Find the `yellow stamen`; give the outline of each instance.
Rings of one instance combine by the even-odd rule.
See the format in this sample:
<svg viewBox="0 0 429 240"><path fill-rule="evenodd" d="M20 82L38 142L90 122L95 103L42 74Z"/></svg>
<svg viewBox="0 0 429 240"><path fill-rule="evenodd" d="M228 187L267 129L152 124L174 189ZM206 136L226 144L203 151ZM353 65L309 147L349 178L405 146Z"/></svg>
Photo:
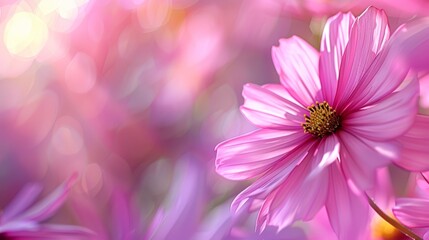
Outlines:
<svg viewBox="0 0 429 240"><path fill-rule="evenodd" d="M335 132L340 126L341 118L331 106L325 101L321 103L317 102L316 101L316 105L312 105L307 108L310 112L310 116L304 115L305 122L302 125L305 133L310 133L319 138L329 135Z"/></svg>

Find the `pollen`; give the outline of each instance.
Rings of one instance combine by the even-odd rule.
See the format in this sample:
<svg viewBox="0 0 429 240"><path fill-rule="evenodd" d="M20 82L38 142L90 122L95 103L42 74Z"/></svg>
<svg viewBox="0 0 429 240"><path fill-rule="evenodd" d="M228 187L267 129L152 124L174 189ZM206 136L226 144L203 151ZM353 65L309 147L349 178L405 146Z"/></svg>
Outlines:
<svg viewBox="0 0 429 240"><path fill-rule="evenodd" d="M378 218L371 224L372 230L372 235L374 239L393 240L407 239L407 237L399 230L393 226L391 224L380 218Z"/></svg>
<svg viewBox="0 0 429 240"><path fill-rule="evenodd" d="M322 138L329 135L333 133L340 128L341 118L333 108L325 101L321 103L317 102L316 101L316 105L312 105L307 108L311 114L309 116L305 115L304 116L305 121L302 125L305 133L309 133L315 136L315 137Z"/></svg>

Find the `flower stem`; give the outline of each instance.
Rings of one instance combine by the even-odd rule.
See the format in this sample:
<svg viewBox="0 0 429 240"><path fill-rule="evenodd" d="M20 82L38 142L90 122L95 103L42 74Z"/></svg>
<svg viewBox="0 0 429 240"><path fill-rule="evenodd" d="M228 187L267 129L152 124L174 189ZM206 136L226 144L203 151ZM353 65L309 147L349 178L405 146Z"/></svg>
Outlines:
<svg viewBox="0 0 429 240"><path fill-rule="evenodd" d="M423 173L422 172L420 173L424 180L429 184L429 181Z"/></svg>
<svg viewBox="0 0 429 240"><path fill-rule="evenodd" d="M381 210L371 198L366 194L366 195L368 202L375 212L387 222L400 231L404 234L411 238L415 240L424 240L419 236L417 235L408 228L389 216Z"/></svg>

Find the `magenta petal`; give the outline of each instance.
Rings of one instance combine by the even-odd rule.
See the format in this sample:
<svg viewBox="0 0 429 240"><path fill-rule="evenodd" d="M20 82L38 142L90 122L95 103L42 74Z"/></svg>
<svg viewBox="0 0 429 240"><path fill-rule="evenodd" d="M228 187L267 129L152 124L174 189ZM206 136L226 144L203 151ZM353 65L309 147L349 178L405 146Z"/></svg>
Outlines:
<svg viewBox="0 0 429 240"><path fill-rule="evenodd" d="M340 240L345 240L362 239L362 234L367 226L368 212L368 205L364 197L353 192L348 185L344 176L337 164L332 164L329 170L329 180L330 182L328 195L326 204L326 208L331 225Z"/></svg>
<svg viewBox="0 0 429 240"><path fill-rule="evenodd" d="M37 221L41 221L52 216L57 209L63 204L66 199L68 192L77 180L77 173L70 177L70 178L47 197L39 202L29 209L24 213L18 217L19 219Z"/></svg>
<svg viewBox="0 0 429 240"><path fill-rule="evenodd" d="M363 106L372 104L390 94L402 83L407 74L410 67L420 69L429 70L429 58L427 53L429 49L429 19L422 19L402 26L393 34L385 48L379 54L362 79L361 83L355 93L354 99L357 101L353 103L355 110Z"/></svg>
<svg viewBox="0 0 429 240"><path fill-rule="evenodd" d="M343 123L344 128L352 132L373 140L378 140L382 141L391 139L403 135L412 125L417 112L417 106L419 87L417 79L413 79L404 89L390 95L390 96L373 106L356 111L347 116Z"/></svg>
<svg viewBox="0 0 429 240"><path fill-rule="evenodd" d="M302 129L301 124L304 118L304 114L309 111L300 106L280 96L266 88L252 84L246 84L243 90L243 94L245 101L241 109L242 113L253 123L258 126L264 128L291 129ZM283 86L277 85L283 88Z"/></svg>
<svg viewBox="0 0 429 240"><path fill-rule="evenodd" d="M284 130L278 130L262 129L222 142L217 146L216 167L216 171L223 176L230 179L246 179L255 177L264 172L275 163L285 157L287 153L304 142L311 138L308 134L304 134L301 129L296 131Z"/></svg>
<svg viewBox="0 0 429 240"><path fill-rule="evenodd" d="M399 157L400 146L391 141L376 142L361 138L347 132L343 131L339 133L341 145L340 152L340 160L342 168L346 176L352 180L361 190L366 190L373 187L376 175L376 170L381 167L388 165L390 162Z"/></svg>
<svg viewBox="0 0 429 240"><path fill-rule="evenodd" d="M42 187L40 185L36 184L30 184L32 185L25 186L4 210L4 211L1 216L1 222L7 222L14 218L20 214L24 211L34 202L41 192L42 191Z"/></svg>
<svg viewBox="0 0 429 240"><path fill-rule="evenodd" d="M396 159L395 163L404 168L408 170L415 171L429 171L429 137L428 133L429 125L429 117L427 116L417 115L414 123L408 132L404 134L404 136L400 137L398 141L402 146L402 151L401 158Z"/></svg>
<svg viewBox="0 0 429 240"><path fill-rule="evenodd" d="M266 84L262 86L265 90L266 89L291 102L302 107L302 105L291 95L290 94L283 85L279 84Z"/></svg>
<svg viewBox="0 0 429 240"><path fill-rule="evenodd" d="M247 202L252 201L255 199L264 199L287 178L290 173L309 153L309 152L314 153L314 142L308 141L288 152L284 159L278 162L268 171L264 175L243 191L235 198L232 204L231 208L234 213L240 210L242 206L245 206Z"/></svg>
<svg viewBox="0 0 429 240"><path fill-rule="evenodd" d="M396 204L392 211L398 220L407 226L412 228L429 227L429 199L405 198L400 198L396 200Z"/></svg>
<svg viewBox="0 0 429 240"><path fill-rule="evenodd" d="M307 221L312 219L325 203L328 189L328 169L324 169L316 174L309 175L312 169L312 161L320 162L320 159L313 159L312 154L309 154L291 173L283 183L274 191L268 196L261 208L258 218L258 225L262 230L266 226L270 225L277 226L282 229L297 220L302 220Z"/></svg>
<svg viewBox="0 0 429 240"><path fill-rule="evenodd" d="M364 13L357 18L353 25L350 38L341 61L338 86L335 102L335 107L343 108L349 104L351 97L357 86L361 85L361 79L365 72L371 64L388 39L390 32L387 18L384 12L373 7L369 7Z"/></svg>
<svg viewBox="0 0 429 240"><path fill-rule="evenodd" d="M294 36L288 39L281 39L279 47L272 47L272 56L274 65L280 77L281 82L287 90L302 106L306 107L312 105L317 100L322 101L320 90L320 83L318 73L318 63L319 53L311 46L299 37Z"/></svg>
<svg viewBox="0 0 429 240"><path fill-rule="evenodd" d="M349 39L351 27L355 20L355 17L350 13L342 14L344 13L338 13L338 14L328 19L325 25L323 32L321 43L320 59L319 63L320 77L323 95L326 101L333 104L337 88L337 83L339 75L339 68L340 70L342 56L344 52Z"/></svg>

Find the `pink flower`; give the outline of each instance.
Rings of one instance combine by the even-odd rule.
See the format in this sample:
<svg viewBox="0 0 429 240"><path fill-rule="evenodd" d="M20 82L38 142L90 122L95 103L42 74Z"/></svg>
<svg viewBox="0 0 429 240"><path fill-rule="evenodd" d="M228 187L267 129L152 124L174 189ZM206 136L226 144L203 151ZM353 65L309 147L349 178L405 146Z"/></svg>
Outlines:
<svg viewBox="0 0 429 240"><path fill-rule="evenodd" d="M396 205L392 210L397 219L408 227L412 228L414 231L419 232L423 235L425 240L429 239L429 186L426 178L418 178L416 188L418 197L414 197L400 198L396 199Z"/></svg>
<svg viewBox="0 0 429 240"><path fill-rule="evenodd" d="M50 239L76 239L77 236L80 239L85 239L92 235L91 231L82 227L59 224L42 224L40 223L53 215L64 202L68 192L73 185L76 179L76 175L75 175L59 187L47 197L34 204L37 197L41 192L41 186L36 184L30 185L24 188L15 198L10 205L8 205L0 215L0 239L6 238L7 239L27 239L31 238Z"/></svg>
<svg viewBox="0 0 429 240"><path fill-rule="evenodd" d="M261 129L220 143L217 147L216 168L218 173L233 180L257 179L254 183L238 195L231 206L235 212L248 201L255 205L261 201L257 224L260 231L269 225L277 226L281 229L298 220L310 221L324 205L332 227L340 239L357 239L367 226L368 206L362 192L373 188L377 169L386 166L400 157L401 144L397 141L412 127L417 115L418 82L416 78L403 82L409 70L408 66L399 55L407 50L397 48L397 39L403 39L403 31L396 33L390 38L390 32L386 16L383 11L370 7L356 19L351 13L340 13L328 19L323 32L320 53L299 37L280 40L280 45L272 49L273 62L280 77L281 84L270 84L262 86L246 84L243 91L245 101L241 109L246 118ZM428 118L417 116L418 121L429 123Z"/></svg>

